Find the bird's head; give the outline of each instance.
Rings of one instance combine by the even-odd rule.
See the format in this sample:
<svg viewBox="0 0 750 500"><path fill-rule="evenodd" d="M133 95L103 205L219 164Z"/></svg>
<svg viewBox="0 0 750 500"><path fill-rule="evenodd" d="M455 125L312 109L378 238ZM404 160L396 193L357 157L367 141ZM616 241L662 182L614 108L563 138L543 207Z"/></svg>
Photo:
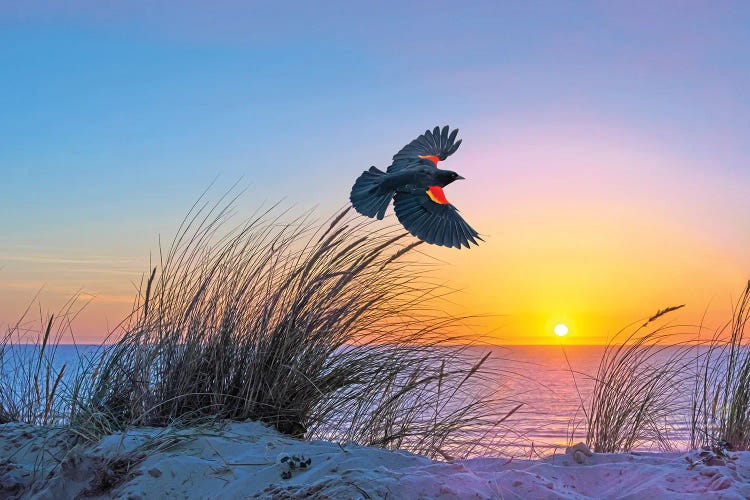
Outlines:
<svg viewBox="0 0 750 500"><path fill-rule="evenodd" d="M438 175L444 186L445 186L457 180L463 180L464 178L456 172L448 170L441 170Z"/></svg>

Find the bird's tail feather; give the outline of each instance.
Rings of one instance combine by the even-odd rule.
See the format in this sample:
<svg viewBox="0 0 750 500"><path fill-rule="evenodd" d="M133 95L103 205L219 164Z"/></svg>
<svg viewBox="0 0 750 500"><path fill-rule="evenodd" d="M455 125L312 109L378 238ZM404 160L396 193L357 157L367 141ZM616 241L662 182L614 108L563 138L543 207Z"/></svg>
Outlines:
<svg viewBox="0 0 750 500"><path fill-rule="evenodd" d="M350 199L355 209L360 213L369 217L376 217L379 219L383 219L386 210L396 191L385 191L381 190L381 183L386 173L373 166L368 170L363 172L356 181L351 191Z"/></svg>

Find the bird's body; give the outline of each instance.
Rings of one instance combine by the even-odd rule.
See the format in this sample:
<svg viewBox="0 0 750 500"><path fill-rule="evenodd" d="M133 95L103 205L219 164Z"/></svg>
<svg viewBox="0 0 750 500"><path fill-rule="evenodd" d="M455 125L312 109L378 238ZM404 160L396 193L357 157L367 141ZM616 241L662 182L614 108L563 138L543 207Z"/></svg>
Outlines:
<svg viewBox="0 0 750 500"><path fill-rule="evenodd" d="M463 177L453 171L438 168L438 163L454 153L459 147L461 140L455 141L458 129L448 134L449 129L446 125L441 131L439 127L422 135L401 149L393 158L393 162L385 173L373 166L359 177L352 188L350 199L355 209L361 214L382 219L392 199L397 218L408 231L423 241L438 245L459 248L481 240L477 232L463 220L454 206L448 202L442 188Z"/></svg>
<svg viewBox="0 0 750 500"><path fill-rule="evenodd" d="M451 171L442 170L432 166L418 164L392 173L386 173L381 182L380 189L384 190L407 191L413 188L417 188L426 189L431 186L435 185L443 187L452 182Z"/></svg>

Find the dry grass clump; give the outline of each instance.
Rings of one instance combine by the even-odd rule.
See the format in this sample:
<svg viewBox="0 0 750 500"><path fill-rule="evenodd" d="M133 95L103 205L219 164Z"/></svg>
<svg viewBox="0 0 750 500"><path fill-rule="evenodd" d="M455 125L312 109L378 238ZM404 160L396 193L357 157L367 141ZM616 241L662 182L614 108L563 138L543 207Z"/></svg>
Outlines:
<svg viewBox="0 0 750 500"><path fill-rule="evenodd" d="M463 338L451 334L458 321L430 308L443 289L430 282L426 266L407 259L416 246L399 227L374 229L369 222L344 211L323 226L316 226L305 216L288 220L289 214L272 208L241 225L226 231L233 203L196 204L184 221L172 245L142 287L133 317L85 383L80 384L73 422L82 433L105 434L134 425L158 426L221 419L262 421L289 435L326 438L392 448L405 448L432 456L447 452L456 443L466 444L465 428L482 424L482 418L503 419L469 384L480 377L485 359L470 359Z"/></svg>
<svg viewBox="0 0 750 500"><path fill-rule="evenodd" d="M750 318L750 283L749 281L733 311L732 319L716 331L700 356L696 358L697 367L693 394L691 446L695 448L703 446L727 447L739 450L750 450L750 346L747 345L745 332Z"/></svg>
<svg viewBox="0 0 750 500"><path fill-rule="evenodd" d="M655 444L664 449L672 449L670 439L676 423L674 419L685 404L681 391L689 374L687 370L689 346L679 341L673 329L664 326L648 330L649 325L664 315L683 306L676 306L659 311L640 326L620 331L606 346L594 380L594 388L588 407L584 407L587 424L586 442L596 452L612 453L627 452L640 445Z"/></svg>
<svg viewBox="0 0 750 500"><path fill-rule="evenodd" d="M0 424L12 422L21 422L36 425L56 425L66 423L69 415L70 401L65 393L68 388L64 380L68 367L66 363L56 366L54 360L59 341L63 334L69 331L71 322L80 311L78 296L74 296L63 307L58 316L50 315L45 320L40 313L39 327L26 321L29 308L15 325L10 326L0 341Z"/></svg>

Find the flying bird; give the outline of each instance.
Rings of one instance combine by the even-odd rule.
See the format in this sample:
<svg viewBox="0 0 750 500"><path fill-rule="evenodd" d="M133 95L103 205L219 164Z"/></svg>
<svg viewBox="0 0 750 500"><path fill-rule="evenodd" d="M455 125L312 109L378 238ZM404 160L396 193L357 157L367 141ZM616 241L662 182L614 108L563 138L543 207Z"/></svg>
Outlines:
<svg viewBox="0 0 750 500"><path fill-rule="evenodd" d="M445 160L457 150L461 143L460 139L456 141L458 128L449 133L449 126L444 126L442 130L438 127L427 131L405 146L393 156L392 164L384 172L374 166L363 172L352 187L350 200L355 209L362 215L383 219L390 202L394 200L394 211L401 224L413 235L427 243L455 248L470 247L470 243L478 245L477 240L483 241L478 234L458 213L458 209L447 200L443 188L453 182L464 178L454 171L438 168L439 162Z"/></svg>

